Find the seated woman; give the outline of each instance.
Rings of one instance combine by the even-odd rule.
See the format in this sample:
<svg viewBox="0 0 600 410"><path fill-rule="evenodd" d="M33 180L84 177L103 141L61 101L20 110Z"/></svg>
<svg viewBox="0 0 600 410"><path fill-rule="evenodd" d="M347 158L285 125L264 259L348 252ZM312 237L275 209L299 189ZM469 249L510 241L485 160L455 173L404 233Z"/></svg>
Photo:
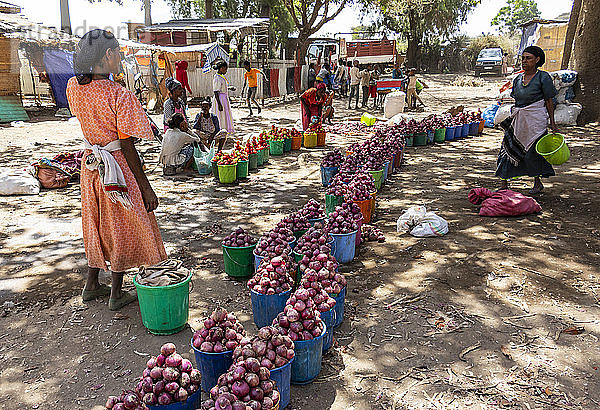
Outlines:
<svg viewBox="0 0 600 410"><path fill-rule="evenodd" d="M159 162L163 165L163 175L170 176L182 171L190 169L193 160L194 148L193 144L199 142L199 138L188 133L189 129L187 122L181 113L176 113L167 121L168 128L163 137L159 158Z"/></svg>
<svg viewBox="0 0 600 410"><path fill-rule="evenodd" d="M193 127L195 134L199 137L201 142L200 147L205 153L214 140L218 141L218 151L221 151L225 143L228 131L220 129L220 125L218 117L210 112L212 103L210 98L206 98L201 103L201 113L197 114L194 123Z"/></svg>

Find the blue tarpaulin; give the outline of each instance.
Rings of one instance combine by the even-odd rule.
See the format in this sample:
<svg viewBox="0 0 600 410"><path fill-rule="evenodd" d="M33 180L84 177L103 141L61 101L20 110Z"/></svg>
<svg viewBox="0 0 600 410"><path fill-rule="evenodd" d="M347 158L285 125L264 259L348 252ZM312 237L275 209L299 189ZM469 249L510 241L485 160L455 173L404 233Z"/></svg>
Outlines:
<svg viewBox="0 0 600 410"><path fill-rule="evenodd" d="M74 76L73 61L73 53L68 51L56 49L46 49L44 52L44 63L50 82L51 87L53 92L56 104L58 108L68 108L68 103L66 95L66 91L67 81Z"/></svg>

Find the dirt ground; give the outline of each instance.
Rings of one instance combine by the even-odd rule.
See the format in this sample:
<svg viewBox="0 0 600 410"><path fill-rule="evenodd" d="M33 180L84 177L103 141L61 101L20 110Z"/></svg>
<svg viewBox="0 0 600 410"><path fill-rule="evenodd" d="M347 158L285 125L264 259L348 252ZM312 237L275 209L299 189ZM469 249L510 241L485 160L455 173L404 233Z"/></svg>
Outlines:
<svg viewBox="0 0 600 410"><path fill-rule="evenodd" d="M407 149L406 162L378 194L375 224L385 232L387 242L363 244L354 262L340 268L349 281L345 320L335 334L335 347L324 356L321 374L312 384L292 387L291 409L375 409L600 408L600 307L598 303L600 268L600 161L600 126L566 127L572 156L537 198L543 209L541 214L518 218L484 218L467 200L468 190L479 186L496 189L495 161L501 138L500 131L487 128L483 136L432 146ZM249 295L243 283L230 280L223 271L220 240L239 224L257 236L311 198L324 198L318 167L323 153L333 147L344 147L366 136L331 136L326 149L304 150L275 159L240 185L221 186L210 177L193 176L165 178L155 166L159 147L156 142L139 145L147 163L149 178L162 203L156 213L169 255L183 260L195 272L190 300L190 327L173 336L153 336L142 326L137 303L115 314L107 309L107 298L83 304L80 297L86 265L81 236L79 187L75 184L61 190L42 192L39 196L0 197L0 409L101 409L107 396L134 385L149 355L156 353L163 342L173 341L185 356L194 360L189 345L192 330L217 304L237 313L250 333L254 333ZM24 167L34 159L81 147L81 132L77 124L40 115L30 126L0 128L0 157L4 166ZM450 87L453 76L426 76L430 88L422 95L428 107L423 115L461 104L472 109L485 107L496 94L497 84L492 78L485 87ZM451 231L445 237L421 239L396 233L396 219L410 205L424 205L448 220ZM270 104L260 117L247 118L245 110L235 109L236 124L242 136L274 123L287 126L299 119L298 103ZM341 116L355 116L360 112L344 110L345 102L335 102ZM517 181L512 188L526 193L531 180ZM131 275L125 281L132 288Z"/></svg>

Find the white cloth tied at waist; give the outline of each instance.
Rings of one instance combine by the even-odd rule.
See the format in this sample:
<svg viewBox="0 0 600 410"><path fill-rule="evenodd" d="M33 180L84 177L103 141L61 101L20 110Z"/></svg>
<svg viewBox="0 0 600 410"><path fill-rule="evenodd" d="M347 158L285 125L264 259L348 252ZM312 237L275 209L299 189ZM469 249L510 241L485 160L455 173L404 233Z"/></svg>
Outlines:
<svg viewBox="0 0 600 410"><path fill-rule="evenodd" d="M526 152L530 149L537 139L547 131L549 116L544 100L540 100L525 107L513 107L511 114L512 120L512 125L515 137L523 147Z"/></svg>
<svg viewBox="0 0 600 410"><path fill-rule="evenodd" d="M96 145L91 145L88 141L84 139L84 144L86 149L91 150L85 161L85 165L88 170L93 171L97 170L99 172L104 191L113 203L119 202L126 208L131 208L132 204L129 197L125 178L121 168L112 153L121 149L121 145L120 140L115 140L104 146Z"/></svg>

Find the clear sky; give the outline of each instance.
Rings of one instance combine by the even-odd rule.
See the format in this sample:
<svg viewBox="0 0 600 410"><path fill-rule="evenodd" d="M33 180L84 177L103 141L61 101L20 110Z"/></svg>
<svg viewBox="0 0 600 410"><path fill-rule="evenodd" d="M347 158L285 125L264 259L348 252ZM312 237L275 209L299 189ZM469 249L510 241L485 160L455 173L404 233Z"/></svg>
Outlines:
<svg viewBox="0 0 600 410"><path fill-rule="evenodd" d="M138 0L123 0L123 6L104 0L91 3L87 0L70 0L71 20L75 34L81 35L91 28L99 27L108 28L118 34L120 29L121 37L126 38L127 33L122 24L128 21L143 22L142 2ZM7 0L23 6L23 13L33 21L56 27L60 26L59 0ZM470 15L467 22L461 29L464 34L473 35L494 31L489 23L506 1L502 0L482 0L482 2ZM360 24L359 11L349 6L333 21L327 24L319 34L334 33L342 31L350 31L352 26ZM571 9L573 0L537 0L543 18L553 18ZM164 22L171 18L170 9L165 0L154 0L152 8L153 22Z"/></svg>

